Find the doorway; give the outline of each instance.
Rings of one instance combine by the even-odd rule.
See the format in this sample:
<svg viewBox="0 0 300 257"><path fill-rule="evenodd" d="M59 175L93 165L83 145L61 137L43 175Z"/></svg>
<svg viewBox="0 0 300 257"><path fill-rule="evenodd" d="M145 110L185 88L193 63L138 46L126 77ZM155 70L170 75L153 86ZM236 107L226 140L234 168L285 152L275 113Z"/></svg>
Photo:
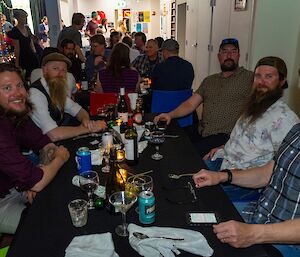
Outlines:
<svg viewBox="0 0 300 257"><path fill-rule="evenodd" d="M183 58L185 58L185 54L186 36L186 12L187 4L185 3L183 3L178 5L177 27L177 40L179 44L179 56Z"/></svg>

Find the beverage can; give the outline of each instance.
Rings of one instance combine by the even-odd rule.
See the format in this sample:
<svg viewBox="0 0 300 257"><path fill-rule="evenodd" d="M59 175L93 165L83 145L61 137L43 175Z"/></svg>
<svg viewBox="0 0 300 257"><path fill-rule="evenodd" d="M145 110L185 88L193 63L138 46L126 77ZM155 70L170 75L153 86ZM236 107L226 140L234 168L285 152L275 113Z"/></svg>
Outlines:
<svg viewBox="0 0 300 257"><path fill-rule="evenodd" d="M91 170L92 166L91 161L91 152L88 147L81 147L77 150L76 155L76 160L78 172L81 173L85 171L87 171Z"/></svg>
<svg viewBox="0 0 300 257"><path fill-rule="evenodd" d="M139 221L143 224L150 224L154 222L155 220L155 198L153 192L149 191L142 191L139 195L138 201L139 209Z"/></svg>

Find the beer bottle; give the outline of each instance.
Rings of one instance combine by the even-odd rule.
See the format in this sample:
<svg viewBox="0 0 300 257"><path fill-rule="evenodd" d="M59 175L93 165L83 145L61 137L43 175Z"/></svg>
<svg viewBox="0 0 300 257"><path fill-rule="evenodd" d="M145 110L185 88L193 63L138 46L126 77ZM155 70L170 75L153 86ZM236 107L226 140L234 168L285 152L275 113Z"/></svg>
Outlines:
<svg viewBox="0 0 300 257"><path fill-rule="evenodd" d="M85 69L85 63L81 63L81 72L80 76L81 90L86 91L88 90L88 84L87 77Z"/></svg>

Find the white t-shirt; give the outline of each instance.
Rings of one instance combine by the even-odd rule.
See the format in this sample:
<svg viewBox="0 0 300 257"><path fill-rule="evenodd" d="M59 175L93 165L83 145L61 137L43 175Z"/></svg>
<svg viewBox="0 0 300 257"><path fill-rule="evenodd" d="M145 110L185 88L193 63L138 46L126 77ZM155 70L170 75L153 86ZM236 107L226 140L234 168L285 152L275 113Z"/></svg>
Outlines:
<svg viewBox="0 0 300 257"><path fill-rule="evenodd" d="M33 110L31 116L32 119L37 126L42 130L43 134L47 133L51 130L57 127L58 127L57 123L52 119L48 110L48 102L46 96L39 90L35 88L30 88L29 93L29 98L32 103L33 103ZM69 113L71 116L75 117L82 107L78 104L73 101L68 95L66 100L65 107L65 113ZM49 95L49 89L44 77L42 77L41 82L43 86Z"/></svg>

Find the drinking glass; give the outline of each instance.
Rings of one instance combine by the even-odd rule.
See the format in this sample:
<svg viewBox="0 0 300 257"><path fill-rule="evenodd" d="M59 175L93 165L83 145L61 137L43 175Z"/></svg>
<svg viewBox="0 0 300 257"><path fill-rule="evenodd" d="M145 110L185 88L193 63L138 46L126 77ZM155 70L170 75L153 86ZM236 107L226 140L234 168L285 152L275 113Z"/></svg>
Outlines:
<svg viewBox="0 0 300 257"><path fill-rule="evenodd" d="M150 136L150 142L155 145L155 150L157 151L150 157L154 160L161 160L163 157L163 155L159 153L159 149L160 145L164 143L165 139L164 134L162 131L153 131Z"/></svg>
<svg viewBox="0 0 300 257"><path fill-rule="evenodd" d="M99 184L99 177L96 171L86 171L81 173L80 172L79 181L80 188L87 192L88 198L88 209L95 209L92 197Z"/></svg>
<svg viewBox="0 0 300 257"><path fill-rule="evenodd" d="M130 192L122 191L121 191L113 193L109 198L109 202L117 209L121 211L122 217L122 224L117 226L115 230L116 234L120 236L125 237L129 235L128 231L127 229L128 225L126 222L126 213L130 208L137 200L137 196L134 193Z"/></svg>
<svg viewBox="0 0 300 257"><path fill-rule="evenodd" d="M106 120L108 116L107 110L105 106L104 106L97 108L97 116L101 119Z"/></svg>
<svg viewBox="0 0 300 257"><path fill-rule="evenodd" d="M125 187L125 191L134 193L135 194L138 196L143 191L153 191L153 180L151 176L147 175L133 175L128 178ZM135 209L136 213L139 213L139 209L137 206Z"/></svg>

